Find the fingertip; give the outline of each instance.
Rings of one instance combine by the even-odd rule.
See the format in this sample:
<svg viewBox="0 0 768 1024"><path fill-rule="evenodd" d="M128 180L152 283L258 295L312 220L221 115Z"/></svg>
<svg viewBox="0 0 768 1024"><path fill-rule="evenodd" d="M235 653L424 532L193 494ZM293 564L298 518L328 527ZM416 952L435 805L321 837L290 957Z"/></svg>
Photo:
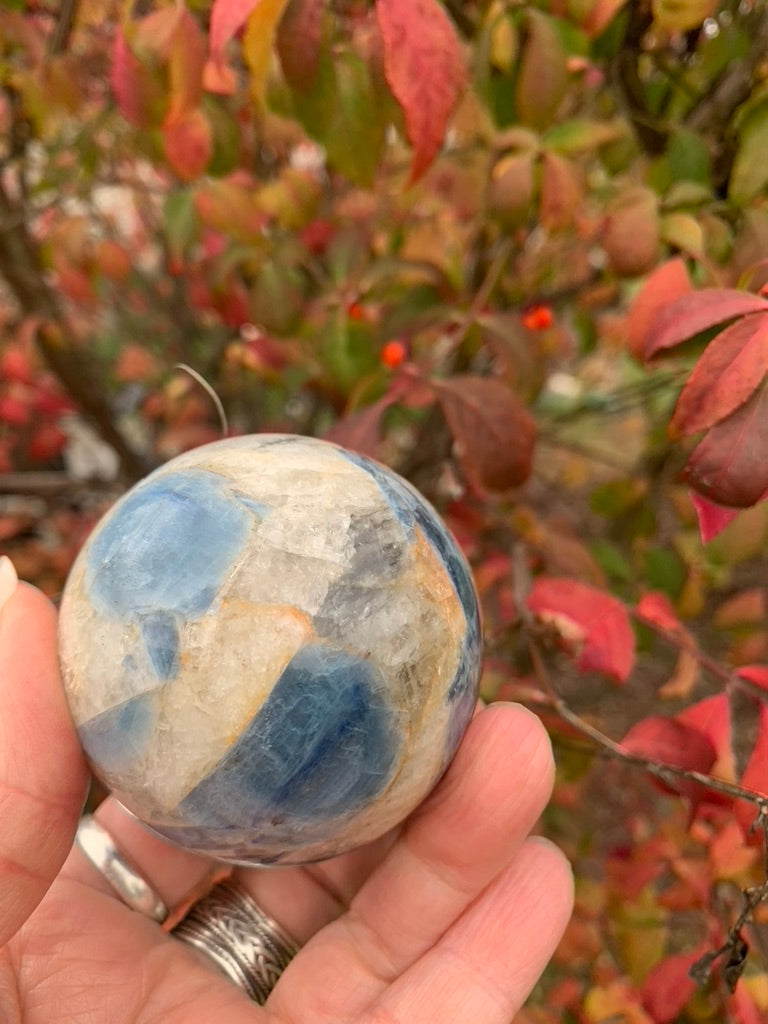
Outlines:
<svg viewBox="0 0 768 1024"><path fill-rule="evenodd" d="M0 557L0 613L2 608L13 595L17 589L19 582L15 567L10 559L6 554Z"/></svg>
<svg viewBox="0 0 768 1024"><path fill-rule="evenodd" d="M42 591L21 582L7 599L0 615L0 786L3 824L0 840L0 944L16 930L44 894L66 858L87 790L88 772L69 712L60 677L57 650L56 610Z"/></svg>
<svg viewBox="0 0 768 1024"><path fill-rule="evenodd" d="M53 604L44 593L32 585L16 577L15 569L6 555L0 558L0 646L22 647L22 643L30 634L38 637L42 634L46 641L55 640L57 613Z"/></svg>
<svg viewBox="0 0 768 1024"><path fill-rule="evenodd" d="M573 911L575 885L573 868L570 861L560 847L547 837L540 835L528 836L525 844L531 854L537 861L543 877L547 879L548 887L556 896L564 928Z"/></svg>
<svg viewBox="0 0 768 1024"><path fill-rule="evenodd" d="M537 786L547 801L551 795L555 776L555 764L551 740L540 718L524 705L513 702L494 702L476 716L472 727L482 734L476 738L484 747L490 746L496 759L502 758L507 762L511 761L526 778Z"/></svg>

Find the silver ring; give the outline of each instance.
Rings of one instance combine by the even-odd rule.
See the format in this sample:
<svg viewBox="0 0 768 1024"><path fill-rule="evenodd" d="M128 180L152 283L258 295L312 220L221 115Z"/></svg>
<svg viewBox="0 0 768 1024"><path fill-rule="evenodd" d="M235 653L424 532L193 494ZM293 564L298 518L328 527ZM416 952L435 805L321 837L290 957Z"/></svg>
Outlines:
<svg viewBox="0 0 768 1024"><path fill-rule="evenodd" d="M85 816L80 820L75 839L76 845L91 863L108 881L117 894L128 907L162 924L168 916L168 908L134 865L118 848L109 832L91 816Z"/></svg>
<svg viewBox="0 0 768 1024"><path fill-rule="evenodd" d="M172 932L175 937L199 950L209 958L222 973L237 984L256 1003L263 1005L283 972L297 951L297 946L287 933L261 910L244 887L230 879L215 886L208 894L195 904Z"/></svg>

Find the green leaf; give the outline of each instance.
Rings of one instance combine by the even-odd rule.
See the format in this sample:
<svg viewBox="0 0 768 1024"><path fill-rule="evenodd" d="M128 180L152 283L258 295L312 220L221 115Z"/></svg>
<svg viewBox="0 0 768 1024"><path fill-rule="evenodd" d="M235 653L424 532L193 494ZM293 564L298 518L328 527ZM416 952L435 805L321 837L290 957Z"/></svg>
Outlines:
<svg viewBox="0 0 768 1024"><path fill-rule="evenodd" d="M198 219L192 191L187 188L182 188L167 194L164 205L164 212L165 232L171 254L177 259L181 259L196 237L198 228Z"/></svg>
<svg viewBox="0 0 768 1024"><path fill-rule="evenodd" d="M685 583L686 577L686 567L675 552L660 548L652 548L646 552L644 562L644 578L646 583L650 588L662 591L673 600L678 597Z"/></svg>
<svg viewBox="0 0 768 1024"><path fill-rule="evenodd" d="M768 102L764 102L746 118L739 131L739 146L733 164L729 185L729 198L738 205L745 205L768 185L768 122Z"/></svg>
<svg viewBox="0 0 768 1024"><path fill-rule="evenodd" d="M671 136L667 151L667 158L671 177L673 181L693 181L708 187L711 183L711 163L708 149L702 138L695 132L682 128L674 131Z"/></svg>
<svg viewBox="0 0 768 1024"><path fill-rule="evenodd" d="M345 310L339 309L329 320L321 336L321 354L324 365L336 383L346 392L350 391L359 379L378 368L378 360L370 326L360 322L350 321Z"/></svg>
<svg viewBox="0 0 768 1024"><path fill-rule="evenodd" d="M385 142L386 123L382 115L382 107L367 64L353 53L346 53L337 57L335 66L336 82L335 108L324 138L322 138L330 163L356 183L368 186L372 184L381 159Z"/></svg>
<svg viewBox="0 0 768 1024"><path fill-rule="evenodd" d="M240 138L239 127L234 116L226 107L211 96L205 96L202 105L213 132L213 154L207 169L209 174L217 177L226 175L235 170L240 154Z"/></svg>
<svg viewBox="0 0 768 1024"><path fill-rule="evenodd" d="M566 155L573 155L592 151L608 143L627 137L627 129L625 123L618 119L611 121L597 121L576 118L561 122L549 129L542 141L545 147Z"/></svg>

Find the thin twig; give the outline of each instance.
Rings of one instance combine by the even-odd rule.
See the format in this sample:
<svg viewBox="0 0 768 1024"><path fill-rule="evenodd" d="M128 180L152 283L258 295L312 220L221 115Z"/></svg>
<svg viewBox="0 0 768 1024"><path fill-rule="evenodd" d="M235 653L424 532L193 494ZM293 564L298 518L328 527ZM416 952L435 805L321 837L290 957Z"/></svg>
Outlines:
<svg viewBox="0 0 768 1024"><path fill-rule="evenodd" d="M219 396L209 382L198 372L186 363L178 363L174 365L174 369L179 369L186 373L196 381L206 392L215 406L218 415L222 430L222 437L227 437L229 432L229 427L226 412Z"/></svg>

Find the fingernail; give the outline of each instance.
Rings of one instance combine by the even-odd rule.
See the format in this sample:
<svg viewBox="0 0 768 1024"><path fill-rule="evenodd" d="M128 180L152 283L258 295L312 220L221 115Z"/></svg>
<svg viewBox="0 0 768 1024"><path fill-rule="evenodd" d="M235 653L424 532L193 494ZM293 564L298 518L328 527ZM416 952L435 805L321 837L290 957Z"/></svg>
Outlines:
<svg viewBox="0 0 768 1024"><path fill-rule="evenodd" d="M18 585L18 578L15 567L8 556L4 555L0 557L0 611L16 590Z"/></svg>

